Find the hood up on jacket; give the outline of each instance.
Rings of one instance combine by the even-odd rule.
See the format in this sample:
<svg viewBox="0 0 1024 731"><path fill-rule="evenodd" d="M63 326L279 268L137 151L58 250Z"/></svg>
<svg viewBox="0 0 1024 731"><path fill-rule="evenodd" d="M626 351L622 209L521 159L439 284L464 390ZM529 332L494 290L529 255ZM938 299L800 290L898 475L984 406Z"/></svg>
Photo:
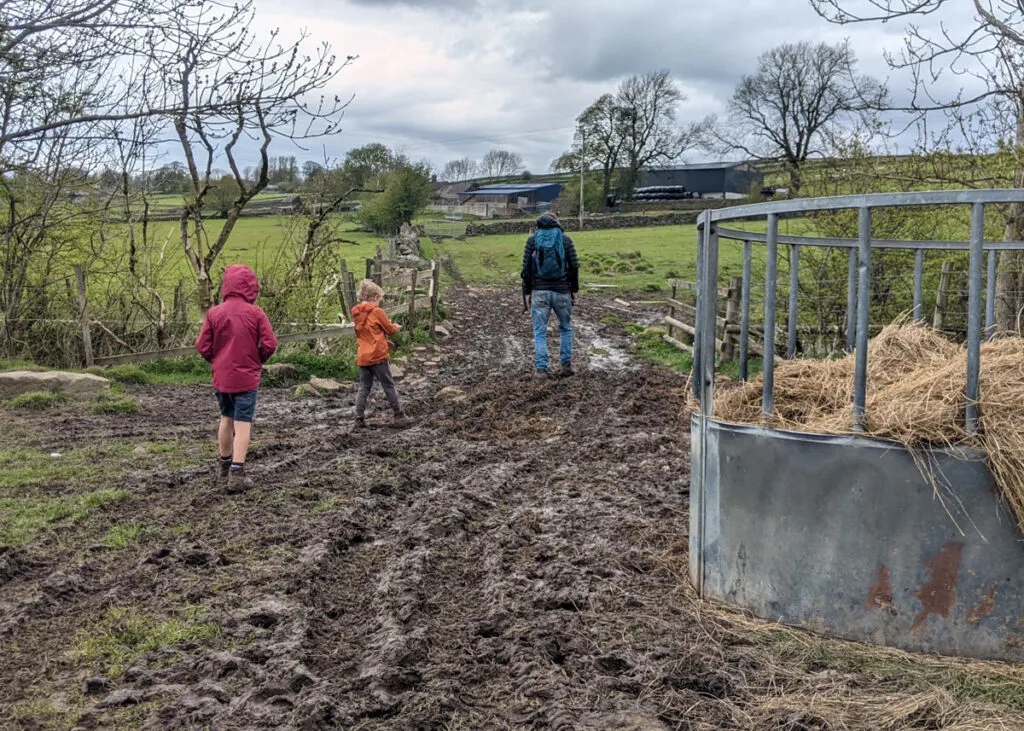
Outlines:
<svg viewBox="0 0 1024 731"><path fill-rule="evenodd" d="M361 302L352 309L351 311L353 322L357 327L361 327L369 316L369 314L378 306L367 302Z"/></svg>
<svg viewBox="0 0 1024 731"><path fill-rule="evenodd" d="M538 229L546 229L561 228L561 223L555 214L549 212L541 215L537 220L536 224Z"/></svg>
<svg viewBox="0 0 1024 731"><path fill-rule="evenodd" d="M244 265L231 265L225 270L222 288L222 299L226 300L230 297L240 297L251 304L255 302L259 292L259 284L258 279L252 269Z"/></svg>

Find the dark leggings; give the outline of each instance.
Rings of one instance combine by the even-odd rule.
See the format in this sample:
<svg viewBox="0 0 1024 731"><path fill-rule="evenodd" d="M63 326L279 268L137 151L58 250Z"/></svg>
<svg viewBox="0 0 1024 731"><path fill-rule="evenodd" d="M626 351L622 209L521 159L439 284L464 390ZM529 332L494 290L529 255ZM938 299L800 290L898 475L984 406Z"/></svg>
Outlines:
<svg viewBox="0 0 1024 731"><path fill-rule="evenodd" d="M394 413L401 414L401 408L398 395L390 370L389 363L386 361L372 366L359 366L359 387L356 400L356 418L364 418L366 405L373 388L374 380L379 381Z"/></svg>

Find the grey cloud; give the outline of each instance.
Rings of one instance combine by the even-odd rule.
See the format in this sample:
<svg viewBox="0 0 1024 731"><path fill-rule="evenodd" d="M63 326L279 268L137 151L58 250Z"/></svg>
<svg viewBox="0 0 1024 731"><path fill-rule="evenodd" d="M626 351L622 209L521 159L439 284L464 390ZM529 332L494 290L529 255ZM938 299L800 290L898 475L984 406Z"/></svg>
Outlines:
<svg viewBox="0 0 1024 731"><path fill-rule="evenodd" d="M466 8L478 6L482 0L348 0L349 4L358 6L379 7L388 7L401 5L425 8L438 8L442 7L461 8Z"/></svg>
<svg viewBox="0 0 1024 731"><path fill-rule="evenodd" d="M774 45L793 40L839 40L846 35L852 35L855 47L859 29L831 27L814 13L809 3L727 0L711 3L677 3L671 10L662 2L647 0L619 3L604 12L594 12L585 0L567 0L549 6L549 22L543 23L536 32L516 37L516 57L524 64L541 49L545 74L550 78L570 78L585 81L612 81L637 73L666 68L688 87L701 88L721 100L727 99L741 75L754 71L758 55ZM863 70L882 77L887 73L879 47L858 48ZM883 29L894 45L902 35L902 29L891 23Z"/></svg>
<svg viewBox="0 0 1024 731"><path fill-rule="evenodd" d="M574 117L603 90L611 91L625 76L667 67L692 97L681 113L687 120L722 111L741 75L754 71L758 55L781 42L803 40L835 42L848 36L859 56L861 71L883 78L891 76L882 58L882 48L898 49L905 24L833 26L816 16L807 0L721 0L699 3L694 0L359 0L291 0L296 23L316 28L316 18L354 18L354 22L388 27L398 39L405 36L433 41L439 53L459 62L456 77L434 90L395 81L385 88L361 88L345 120L346 133L328 142L334 155L370 141L403 144L413 158L428 157L439 163L464 155L477 157L494 146L504 146L523 154L532 170L541 172L570 142L571 130L542 131L572 125ZM442 107L441 93L469 100L477 107L471 121L453 115ZM906 83L894 73L889 83L895 97L903 98ZM957 9L953 24L971 20ZM340 90L345 90L347 73L338 79Z"/></svg>

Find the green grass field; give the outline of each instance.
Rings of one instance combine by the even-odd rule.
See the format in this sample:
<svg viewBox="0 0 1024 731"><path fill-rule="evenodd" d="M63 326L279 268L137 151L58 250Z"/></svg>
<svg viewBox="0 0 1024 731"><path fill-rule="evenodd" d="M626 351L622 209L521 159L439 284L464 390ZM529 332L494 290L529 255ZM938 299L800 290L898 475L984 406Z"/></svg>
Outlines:
<svg viewBox="0 0 1024 731"><path fill-rule="evenodd" d="M588 283L617 286L624 292L658 291L665 288L666 279L676 277L693 280L696 270L696 226L660 226L634 229L569 232L581 259L581 285ZM450 254L461 277L469 283L511 286L519 282L525 235L469 237L464 241L446 240L439 249ZM741 268L741 259L730 256L722 265L727 268Z"/></svg>
<svg viewBox="0 0 1024 731"><path fill-rule="evenodd" d="M296 220L285 216L241 218L236 224L225 248L218 258L218 266L223 267L233 264L247 264L258 271L273 266L281 254L283 246L299 247L304 230L295 226ZM191 271L182 246L177 222L159 222L150 225L157 248L167 241L166 270L168 280L191 276ZM351 263L357 261L361 262L374 255L376 247L385 243L385 239L373 234L356 231L354 224L343 224L340 236L359 244L337 243L337 254ZM206 222L208 236L212 243L223 228L224 220L213 219Z"/></svg>

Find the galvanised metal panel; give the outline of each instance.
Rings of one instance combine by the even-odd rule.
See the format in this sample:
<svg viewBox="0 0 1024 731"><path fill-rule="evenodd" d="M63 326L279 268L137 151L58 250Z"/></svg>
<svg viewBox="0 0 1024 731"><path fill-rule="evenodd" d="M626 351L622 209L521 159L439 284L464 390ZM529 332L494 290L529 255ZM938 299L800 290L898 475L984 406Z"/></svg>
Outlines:
<svg viewBox="0 0 1024 731"><path fill-rule="evenodd" d="M935 450L925 453L943 482L938 492L922 475L912 455L900 445L863 438L803 434L696 419L693 425L695 454L692 490L691 567L703 596L746 608L761 617L848 639L918 651L997 660L1024 661L1024 542L1015 521L996 496L993 479L979 453Z"/></svg>

